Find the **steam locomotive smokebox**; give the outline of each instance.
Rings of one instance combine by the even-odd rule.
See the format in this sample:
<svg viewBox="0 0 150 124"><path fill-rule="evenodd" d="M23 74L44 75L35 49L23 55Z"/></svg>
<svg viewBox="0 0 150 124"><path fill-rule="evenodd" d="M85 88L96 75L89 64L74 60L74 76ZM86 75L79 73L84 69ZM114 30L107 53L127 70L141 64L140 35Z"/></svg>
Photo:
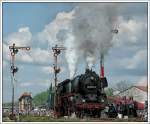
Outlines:
<svg viewBox="0 0 150 124"><path fill-rule="evenodd" d="M106 77L102 77L101 79L100 77L100 83L101 81L102 88L108 87L108 83Z"/></svg>
<svg viewBox="0 0 150 124"><path fill-rule="evenodd" d="M71 82L72 88L71 87L73 93L74 92L78 92L82 94L82 93L86 94L89 93L93 93L91 94L97 93L97 89L101 87L101 84L99 76L95 73L97 72L87 69L86 68L85 74L81 74L81 75L74 78ZM106 83L104 83L103 86L105 86L108 84ZM104 80L106 82L107 82L106 80L107 79L102 79L102 81Z"/></svg>

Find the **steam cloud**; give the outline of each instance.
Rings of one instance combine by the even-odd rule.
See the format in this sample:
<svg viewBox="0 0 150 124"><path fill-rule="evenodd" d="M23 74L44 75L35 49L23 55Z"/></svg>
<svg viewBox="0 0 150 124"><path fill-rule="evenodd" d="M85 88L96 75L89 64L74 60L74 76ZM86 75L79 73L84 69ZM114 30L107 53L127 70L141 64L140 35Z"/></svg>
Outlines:
<svg viewBox="0 0 150 124"><path fill-rule="evenodd" d="M95 61L96 57L100 54L106 54L111 46L112 46L112 42L113 34L111 31L113 29L114 25L114 21L116 14L116 5L114 4L98 3L100 4L94 3L90 4L92 3L83 4L83 3L76 7L73 21L72 22L73 32L77 46L78 50L84 56L86 61L89 68L91 68Z"/></svg>
<svg viewBox="0 0 150 124"><path fill-rule="evenodd" d="M65 45L67 49L66 50L66 56L65 54L68 65L70 73L70 78L72 79L74 77L76 70L76 65L78 60L78 56L77 49L75 43L75 38L73 34L72 35L72 31L68 31L70 32L67 32L67 37L65 41Z"/></svg>
<svg viewBox="0 0 150 124"><path fill-rule="evenodd" d="M73 78L74 75L76 70L76 65L80 57L84 58L89 68L91 69L96 60L96 58L100 56L101 54L106 55L110 47L113 45L111 41L112 41L113 35L112 31L114 27L114 22L116 15L116 5L111 3L85 3L81 3L73 10L71 16L72 16L68 26L68 28L63 35L63 39L65 47L67 48L66 53L66 58L70 72L70 78Z"/></svg>

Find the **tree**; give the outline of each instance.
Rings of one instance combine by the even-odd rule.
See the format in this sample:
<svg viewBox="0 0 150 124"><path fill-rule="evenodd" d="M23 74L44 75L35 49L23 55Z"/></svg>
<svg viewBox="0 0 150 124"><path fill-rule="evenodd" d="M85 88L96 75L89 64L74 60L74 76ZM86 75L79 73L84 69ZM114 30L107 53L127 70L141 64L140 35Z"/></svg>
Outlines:
<svg viewBox="0 0 150 124"><path fill-rule="evenodd" d="M36 107L37 106L45 104L47 101L49 90L45 90L47 91L44 91L38 94L33 97L33 105L34 103Z"/></svg>
<svg viewBox="0 0 150 124"><path fill-rule="evenodd" d="M121 81L117 83L116 84L116 89L120 90L118 91L123 91L127 89L133 85L131 83L124 80L125 81Z"/></svg>
<svg viewBox="0 0 150 124"><path fill-rule="evenodd" d="M108 88L105 92L107 96L113 96L113 89L112 88Z"/></svg>
<svg viewBox="0 0 150 124"><path fill-rule="evenodd" d="M52 84L51 82L51 85L49 89L48 98L47 102L49 107L53 107L54 101L54 94Z"/></svg>

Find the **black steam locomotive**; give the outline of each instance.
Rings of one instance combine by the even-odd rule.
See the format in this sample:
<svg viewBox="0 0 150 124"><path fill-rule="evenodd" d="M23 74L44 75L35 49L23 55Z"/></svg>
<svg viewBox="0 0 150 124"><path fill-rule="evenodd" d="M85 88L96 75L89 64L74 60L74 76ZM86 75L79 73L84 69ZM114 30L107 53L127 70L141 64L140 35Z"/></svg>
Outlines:
<svg viewBox="0 0 150 124"><path fill-rule="evenodd" d="M107 98L105 92L104 93L104 88L108 86L107 81L105 77L100 78L94 71L87 69L86 68L85 74L80 74L82 75L76 76L73 80L67 79L62 82L58 84L57 89L57 109L58 113L62 116L67 116L72 114L70 113L76 113L77 116L81 117L85 115L88 116L88 115L95 116L100 116L102 110L104 109L107 102Z"/></svg>

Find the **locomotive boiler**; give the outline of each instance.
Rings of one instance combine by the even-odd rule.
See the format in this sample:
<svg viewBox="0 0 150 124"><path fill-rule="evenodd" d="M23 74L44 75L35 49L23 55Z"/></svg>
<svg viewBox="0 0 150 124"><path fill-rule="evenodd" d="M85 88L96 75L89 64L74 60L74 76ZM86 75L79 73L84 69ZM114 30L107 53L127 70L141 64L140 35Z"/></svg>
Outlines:
<svg viewBox="0 0 150 124"><path fill-rule="evenodd" d="M77 76L71 80L69 79L67 79L62 82L58 84L57 89L57 110L61 116L70 115L72 114L70 113L76 113L77 116L81 117L85 115L88 116L100 116L102 110L104 109L107 102L107 98L105 92L104 93L104 88L108 86L107 81L105 77L98 77L100 76L95 73L97 72L87 69L86 68L85 74L82 74Z"/></svg>

